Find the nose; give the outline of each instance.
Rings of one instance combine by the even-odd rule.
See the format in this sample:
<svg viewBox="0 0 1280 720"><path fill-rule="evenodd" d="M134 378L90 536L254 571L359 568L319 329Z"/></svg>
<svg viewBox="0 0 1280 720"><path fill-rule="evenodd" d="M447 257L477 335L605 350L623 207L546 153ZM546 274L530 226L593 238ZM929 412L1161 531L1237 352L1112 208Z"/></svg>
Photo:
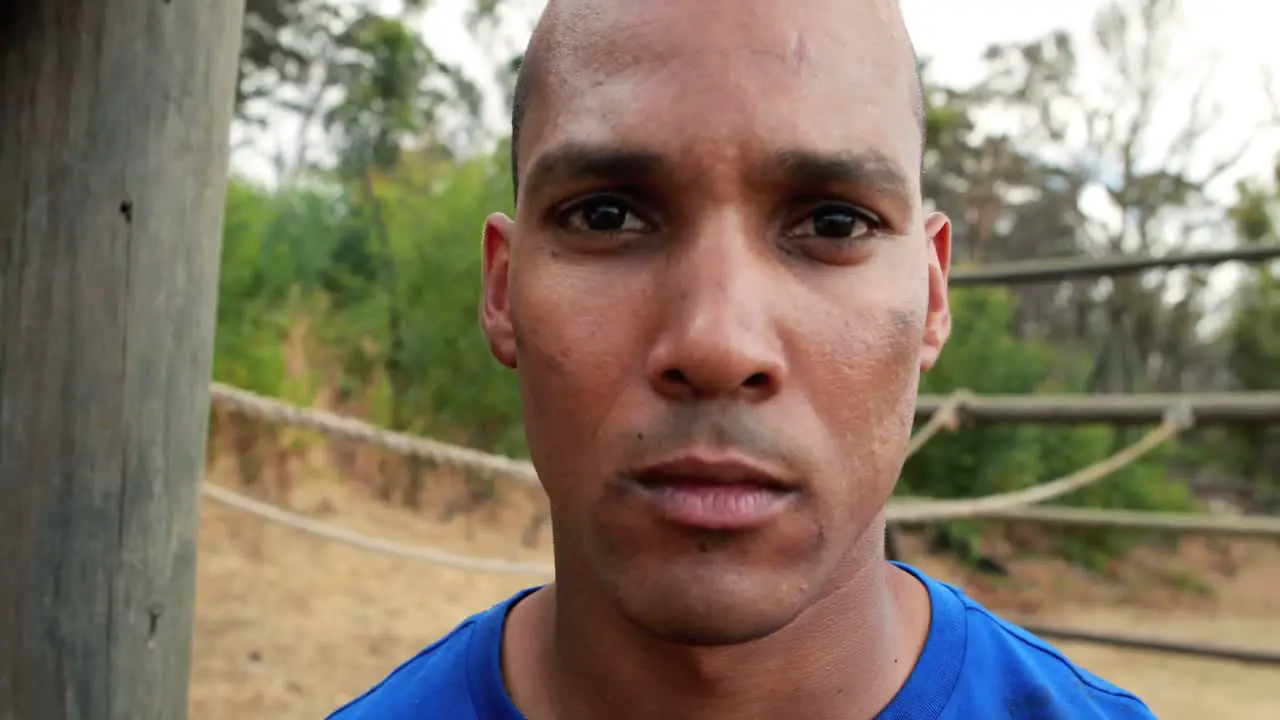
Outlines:
<svg viewBox="0 0 1280 720"><path fill-rule="evenodd" d="M733 399L757 404L777 395L786 379L787 367L778 328L777 303L770 303L771 289L778 279L769 277L768 260L742 242L699 239L671 258L662 295L657 299L661 326L647 362L648 381L657 394L673 400L706 399Z"/></svg>

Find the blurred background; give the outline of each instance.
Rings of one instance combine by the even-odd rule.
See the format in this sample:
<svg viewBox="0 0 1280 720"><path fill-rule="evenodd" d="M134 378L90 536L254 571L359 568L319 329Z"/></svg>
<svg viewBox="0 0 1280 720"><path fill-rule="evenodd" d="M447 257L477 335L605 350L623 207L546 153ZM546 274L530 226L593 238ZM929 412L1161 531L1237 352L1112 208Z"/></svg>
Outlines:
<svg viewBox="0 0 1280 720"><path fill-rule="evenodd" d="M511 209L508 111L515 68L541 4L533 0L248 0L225 221L214 380L284 401L352 416L383 427L511 457L525 456L514 377L491 360L476 321L481 227L487 212ZM1280 6L1243 0L1084 0L1066 4L1005 0L901 0L921 61L929 106L925 196L955 221L957 273L1006 262L1069 257L1157 256L1274 245L1280 209ZM205 502L202 514L191 712L194 718L318 718L363 690L468 615L544 578L443 567L323 541L225 505ZM1280 391L1280 265L1258 253L1252 262L1217 262L1123 274L955 287L953 339L921 392L942 397L960 388L985 395L1249 392ZM1271 539L968 519L902 529L899 556L953 582L1009 617L1098 631L1127 630L1174 640L1280 650L1280 541ZM538 489L238 411L215 398L208 456L209 482L334 527L469 556L546 563L551 557L545 504ZM1199 426L1053 505L1116 510L1280 517L1280 426L1265 423ZM935 435L907 464L899 493L941 498L981 497L1037 485L1111 457L1151 429L1110 423L982 423ZM1273 718L1280 703L1277 668L1063 641L1070 657L1145 698L1162 719Z"/></svg>

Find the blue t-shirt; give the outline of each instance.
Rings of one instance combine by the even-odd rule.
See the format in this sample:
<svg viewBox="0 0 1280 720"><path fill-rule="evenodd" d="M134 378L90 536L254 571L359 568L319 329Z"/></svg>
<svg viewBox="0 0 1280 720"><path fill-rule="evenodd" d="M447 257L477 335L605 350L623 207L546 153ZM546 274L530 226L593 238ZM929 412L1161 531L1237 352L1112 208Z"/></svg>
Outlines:
<svg viewBox="0 0 1280 720"><path fill-rule="evenodd" d="M914 568L896 562L926 585L932 602L932 617L926 644L909 679L879 716L880 720L1102 720L1155 720L1155 716L1137 697L1076 666L1042 640L998 618L955 587L929 578ZM489 609L468 618L447 635L404 664L376 686L330 716L330 720L524 720L505 690L500 664L504 621L512 605L538 588L529 588Z"/></svg>

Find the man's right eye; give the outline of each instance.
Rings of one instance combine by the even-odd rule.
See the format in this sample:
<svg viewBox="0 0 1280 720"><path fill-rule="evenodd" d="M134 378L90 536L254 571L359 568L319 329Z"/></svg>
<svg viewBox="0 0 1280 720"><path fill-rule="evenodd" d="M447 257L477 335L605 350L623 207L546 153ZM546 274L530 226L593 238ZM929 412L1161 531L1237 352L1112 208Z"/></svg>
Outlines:
<svg viewBox="0 0 1280 720"><path fill-rule="evenodd" d="M581 202L568 208L562 215L562 222L569 229L576 232L610 233L647 232L650 226L639 218L633 210L623 201L610 198L596 198Z"/></svg>

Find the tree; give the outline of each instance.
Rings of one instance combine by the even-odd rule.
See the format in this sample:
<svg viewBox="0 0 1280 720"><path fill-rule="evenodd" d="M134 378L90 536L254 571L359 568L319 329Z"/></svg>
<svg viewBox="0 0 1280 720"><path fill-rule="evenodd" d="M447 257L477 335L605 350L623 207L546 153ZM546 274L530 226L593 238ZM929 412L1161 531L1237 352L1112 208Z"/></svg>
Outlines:
<svg viewBox="0 0 1280 720"><path fill-rule="evenodd" d="M1031 42L991 48L987 54L989 75L975 92L1014 117L1013 137L1042 156L1059 158L1059 168L1081 201L1086 191L1097 189L1109 217L1072 212L1077 245L1083 253L1153 253L1187 249L1187 245L1229 232L1224 209L1209 196L1206 188L1234 168L1249 146L1245 143L1218 157L1206 157L1204 143L1220 111L1208 98L1212 68L1190 81L1195 89L1189 103L1167 91L1187 87L1186 74L1168 65L1169 50L1176 41L1177 0L1113 0L1101 8L1094 20L1091 46L1082 47L1061 32ZM1072 295L1073 335L1099 338L1089 387L1095 391L1178 390L1195 378L1187 371L1210 362L1194 333L1204 312L1201 300L1207 271L1197 270L1119 278ZM1085 77L1079 58L1091 49L1106 66L1102 77ZM1155 117L1185 119L1166 143L1155 136ZM1023 235L1022 256L1043 254L1041 233ZM1036 303L1031 315L1052 318L1056 303ZM1085 318L1083 306L1101 301L1102 317ZM1180 293L1170 293L1171 274L1184 280ZM1071 324L1061 323L1049 335L1065 336Z"/></svg>
<svg viewBox="0 0 1280 720"><path fill-rule="evenodd" d="M423 90L433 94L437 102L450 95L448 104L460 106L440 114L429 124L435 132L450 135L443 141L450 145L475 144L489 139L476 119L482 97L473 82L455 66L440 61L408 27L407 22L420 20L428 5L427 0L402 0L394 13L378 9L368 0L248 0L244 28L244 44L237 87L237 119L250 125L265 126L267 116L278 117L282 111L298 119L300 144L295 158L275 158L286 181L290 181L311 166L309 141L313 127L338 104L354 105L346 93L351 90L352 62L371 53L407 51L406 40L413 40L427 71ZM477 0L468 14L473 32L485 33L505 4L500 0ZM388 45L377 51L373 45L381 41L402 43L396 48ZM394 26L404 31L397 36Z"/></svg>
<svg viewBox="0 0 1280 720"><path fill-rule="evenodd" d="M1228 363L1238 388L1244 390L1270 390L1280 387L1280 269L1274 264L1256 268L1243 279L1233 296L1233 314L1224 332L1224 340L1229 348ZM1242 241L1251 243L1280 241L1280 222L1280 158L1278 156L1273 181L1269 184L1241 182L1237 187L1239 199L1231 215ZM1243 448L1239 464L1240 471L1255 482L1277 484L1275 478L1280 477L1280 434L1273 428L1258 426L1238 431Z"/></svg>

